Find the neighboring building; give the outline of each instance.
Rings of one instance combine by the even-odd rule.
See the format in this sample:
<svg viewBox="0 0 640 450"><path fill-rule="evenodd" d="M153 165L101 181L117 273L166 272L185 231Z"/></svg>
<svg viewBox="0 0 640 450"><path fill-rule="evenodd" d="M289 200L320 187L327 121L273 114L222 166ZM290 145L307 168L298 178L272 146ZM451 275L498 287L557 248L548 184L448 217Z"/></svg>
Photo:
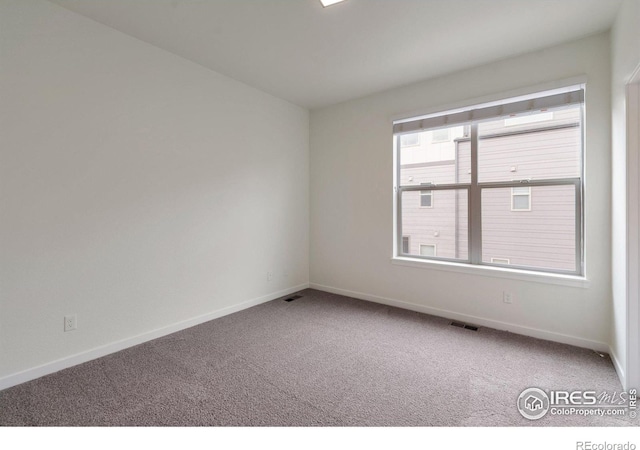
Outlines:
<svg viewBox="0 0 640 450"><path fill-rule="evenodd" d="M526 180L580 178L582 170L582 133L580 125L580 106L479 123L478 183L495 183L525 179L520 187L486 188L482 190L482 262L565 271L576 271L576 194L574 185L527 186ZM447 128L418 132L401 136L400 184L404 186L425 184L425 190L404 192L402 198L402 253L450 259L466 260L468 256L468 202L466 189L429 190L428 185L471 183L469 126L455 126Z"/></svg>

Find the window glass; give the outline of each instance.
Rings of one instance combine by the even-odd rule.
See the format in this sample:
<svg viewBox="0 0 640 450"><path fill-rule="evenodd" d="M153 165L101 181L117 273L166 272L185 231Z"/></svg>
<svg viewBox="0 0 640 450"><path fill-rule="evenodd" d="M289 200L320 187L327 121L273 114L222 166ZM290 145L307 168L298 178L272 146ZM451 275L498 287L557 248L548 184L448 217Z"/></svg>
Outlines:
<svg viewBox="0 0 640 450"><path fill-rule="evenodd" d="M437 245L438 251L437 257L450 259L463 260L468 260L468 202L466 189L459 189L455 190L442 190L432 191L438 198L437 204L432 208L426 208L419 206L422 197L421 192L416 190L402 193L402 235L410 238L412 242L428 245ZM435 256L422 254L419 245L403 253L420 256Z"/></svg>
<svg viewBox="0 0 640 450"><path fill-rule="evenodd" d="M423 256L432 256L430 257L436 256L436 246L433 244L421 244L420 247L420 255Z"/></svg>
<svg viewBox="0 0 640 450"><path fill-rule="evenodd" d="M581 173L581 110L578 106L554 111L552 119L544 121L525 122L520 125L505 126L506 119L501 119L478 123L478 179L479 183L521 180L536 180L579 177ZM533 116L523 115L523 119Z"/></svg>
<svg viewBox="0 0 640 450"><path fill-rule="evenodd" d="M498 264L534 270L576 274L582 274L583 262L583 137L582 125L584 93L582 87L573 87L559 93L555 91L416 118L393 123L397 134L396 151L397 232L403 236L401 253L409 256L457 261L473 264Z"/></svg>
<svg viewBox="0 0 640 450"><path fill-rule="evenodd" d="M531 211L531 191L530 187L515 187L511 189L512 199L512 211Z"/></svg>

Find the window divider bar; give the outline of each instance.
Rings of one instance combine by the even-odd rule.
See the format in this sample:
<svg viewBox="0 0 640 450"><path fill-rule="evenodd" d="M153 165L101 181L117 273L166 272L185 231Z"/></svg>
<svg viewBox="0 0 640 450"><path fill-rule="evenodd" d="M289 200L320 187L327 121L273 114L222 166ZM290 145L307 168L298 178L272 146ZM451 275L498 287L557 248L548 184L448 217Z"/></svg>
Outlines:
<svg viewBox="0 0 640 450"><path fill-rule="evenodd" d="M481 196L481 190L478 185L478 123L473 123L470 127L471 146L470 150L471 168L471 181L468 204L469 210L469 223L468 227L469 237L469 258L472 264L480 264L482 261L482 236L481 223L482 219Z"/></svg>
<svg viewBox="0 0 640 450"><path fill-rule="evenodd" d="M439 185L419 185L399 186L398 189L399 192L424 191L447 190L453 190L466 189L466 190L470 189L471 184L443 184Z"/></svg>
<svg viewBox="0 0 640 450"><path fill-rule="evenodd" d="M583 243L582 202L582 183L575 183L575 206L576 204L575 213L575 246L576 261L575 265L576 273L580 275L584 275L584 247Z"/></svg>
<svg viewBox="0 0 640 450"><path fill-rule="evenodd" d="M396 207L396 254L402 255L402 237L403 233L402 214L402 188L399 186L401 177L401 169L400 165L401 157L401 136L395 136L396 146L396 152L394 160L396 161L396 189L395 187Z"/></svg>
<svg viewBox="0 0 640 450"><path fill-rule="evenodd" d="M580 185L580 178L563 178L561 179L535 180L531 180L526 182L518 181L494 182L488 182L478 183L478 187L481 189L502 188L515 187L532 187L547 186L570 185Z"/></svg>
<svg viewBox="0 0 640 450"><path fill-rule="evenodd" d="M488 182L477 183L478 188L482 189L489 188L523 187L530 186L543 186L566 185L575 185L581 182L580 178L563 178L559 179L532 180L525 182L520 181ZM398 191L407 192L411 191L440 190L447 190L464 189L471 190L473 184L465 183L463 184L440 184L418 185L406 185L397 187Z"/></svg>

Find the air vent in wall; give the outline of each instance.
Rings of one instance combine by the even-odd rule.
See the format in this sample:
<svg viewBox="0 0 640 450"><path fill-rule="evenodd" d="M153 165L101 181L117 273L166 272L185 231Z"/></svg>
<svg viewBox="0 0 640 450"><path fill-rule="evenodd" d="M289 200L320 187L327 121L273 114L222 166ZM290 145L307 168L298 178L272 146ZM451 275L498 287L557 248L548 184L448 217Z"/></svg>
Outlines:
<svg viewBox="0 0 640 450"><path fill-rule="evenodd" d="M455 327L462 328L473 331L478 331L478 327L476 326L465 324L460 322L456 322L454 321L450 323L450 325Z"/></svg>
<svg viewBox="0 0 640 450"><path fill-rule="evenodd" d="M284 301L289 302L293 301L302 297L301 295L294 295L285 299L284 300Z"/></svg>

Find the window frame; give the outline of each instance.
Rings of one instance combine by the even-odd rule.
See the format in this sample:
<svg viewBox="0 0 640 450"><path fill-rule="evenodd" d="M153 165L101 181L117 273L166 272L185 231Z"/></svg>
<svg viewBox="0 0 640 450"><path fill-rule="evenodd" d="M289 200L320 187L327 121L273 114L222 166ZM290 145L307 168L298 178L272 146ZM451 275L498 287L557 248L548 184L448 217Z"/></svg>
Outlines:
<svg viewBox="0 0 640 450"><path fill-rule="evenodd" d="M448 128L438 128L440 129L436 129L432 130L431 139L431 143L434 144L438 144L448 142L451 140L451 130ZM443 139L436 139L436 134L434 133L438 131L446 131L447 133L446 137Z"/></svg>
<svg viewBox="0 0 640 450"><path fill-rule="evenodd" d="M426 244L420 243L419 246L419 256L430 258L438 257L437 256L437 244ZM423 256L422 253L422 249L423 245L425 247L433 247L433 256Z"/></svg>
<svg viewBox="0 0 640 450"><path fill-rule="evenodd" d="M506 265L510 265L510 258L500 258L492 257L491 259L491 263L494 264Z"/></svg>
<svg viewBox="0 0 640 450"><path fill-rule="evenodd" d="M402 236L402 245L401 250L403 255L409 255L410 253L410 236ZM407 250L405 253L405 238L406 240L406 246Z"/></svg>
<svg viewBox="0 0 640 450"><path fill-rule="evenodd" d="M532 193L531 186L520 186L516 187L511 187L511 194L510 198L511 204L511 212L528 212L532 211ZM524 196L528 197L528 208L514 208L514 197L524 197ZM515 193L514 191L519 188L528 188L528 193L524 194L520 193Z"/></svg>
<svg viewBox="0 0 640 450"><path fill-rule="evenodd" d="M584 85L565 88L573 90L564 95L568 98L566 105L579 107L580 113L579 117L580 139L580 171L577 177L532 180L528 179L496 182L478 182L478 150L480 137L478 131L478 126L482 121L499 119L500 115L489 116L482 113L500 103L500 111L507 111L514 105L521 108L525 102L518 99L506 99L482 109L484 105L478 105L449 112L445 111L427 116L413 118L394 122L394 186L395 196L394 221L396 233L394 245L394 257L401 256L418 261L423 260L430 262L456 263L462 266L477 267L487 266L500 269L500 264L482 261L482 190L487 189L529 187L529 210L531 210L532 187L571 185L575 186L575 270L565 270L530 266L510 265L513 269L536 273L543 273L584 277L585 272L584 225L585 154ZM408 185L400 185L401 163L401 138L403 134L423 132L442 127L442 125L434 125L428 128L423 126L424 122L436 123L441 122L447 123L451 118L472 117L478 111L479 120L460 120L450 125L468 125L470 129L471 153L471 183L432 184L428 187L432 194L439 190L467 190L468 224L468 259L455 259L435 256L407 255L400 252L402 241L402 193L407 192L424 190L424 186ZM565 106L557 100L563 94L540 92L526 96L534 100L527 100L530 108L539 108L541 104L546 108L556 109ZM513 194L510 207L513 207Z"/></svg>
<svg viewBox="0 0 640 450"><path fill-rule="evenodd" d="M419 134L416 134L417 140L417 142L416 143L408 144L401 144L403 148L406 147L416 147L421 145L421 139Z"/></svg>
<svg viewBox="0 0 640 450"><path fill-rule="evenodd" d="M433 192L431 189L424 189L420 191L419 196L419 208L430 209L428 208L433 208L434 201L434 197ZM424 206L422 203L423 196L425 197L429 197L429 203L431 203L427 206ZM429 188L432 184L433 183L421 183L422 186L429 186Z"/></svg>

